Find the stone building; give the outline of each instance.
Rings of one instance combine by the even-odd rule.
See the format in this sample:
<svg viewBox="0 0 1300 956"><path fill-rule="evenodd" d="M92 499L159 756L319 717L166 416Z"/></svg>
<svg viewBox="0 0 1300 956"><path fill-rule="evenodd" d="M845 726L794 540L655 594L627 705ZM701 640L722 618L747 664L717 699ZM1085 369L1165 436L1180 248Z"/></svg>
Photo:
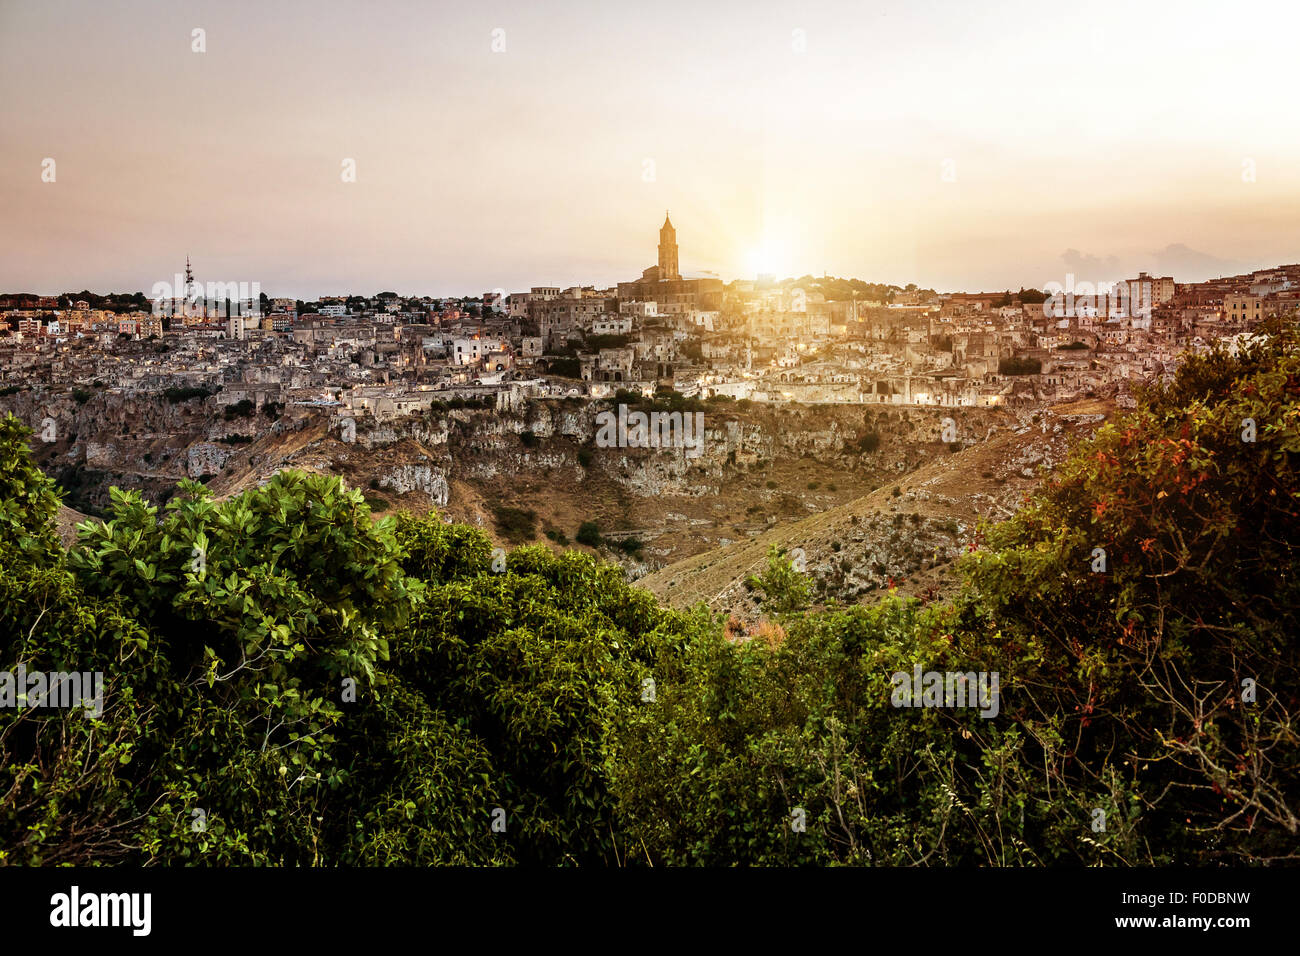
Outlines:
<svg viewBox="0 0 1300 956"><path fill-rule="evenodd" d="M640 279L617 284L619 300L654 302L661 305L676 304L688 310L714 311L722 309L723 285L721 279L707 277L687 278L680 274L678 248L675 229L666 214L665 223L661 228L657 264L644 270Z"/></svg>

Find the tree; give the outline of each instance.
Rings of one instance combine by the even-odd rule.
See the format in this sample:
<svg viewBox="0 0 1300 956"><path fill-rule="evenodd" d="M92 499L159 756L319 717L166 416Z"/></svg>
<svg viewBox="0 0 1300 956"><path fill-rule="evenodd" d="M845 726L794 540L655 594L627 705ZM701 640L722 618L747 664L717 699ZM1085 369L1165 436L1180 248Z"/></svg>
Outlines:
<svg viewBox="0 0 1300 956"><path fill-rule="evenodd" d="M802 569L796 568L792 559L786 556L786 552L777 545L769 546L767 567L763 573L746 579L746 586L761 593L761 602L764 609L776 613L786 613L798 610L807 606L811 592L811 584L807 575Z"/></svg>
<svg viewBox="0 0 1300 956"><path fill-rule="evenodd" d="M754 640L734 647L709 633L695 639L677 670L660 669L663 684L654 713L631 710L621 723L613 782L628 835L656 862L675 864L871 863L877 865L1255 863L1294 861L1300 793L1300 740L1294 730L1300 573L1292 543L1300 532L1300 341L1293 329L1273 329L1267 340L1235 357L1222 352L1186 360L1172 383L1144 391L1137 410L1077 447L1047 486L1013 520L980 528L988 543L961 564L965 585L955 602L926 606L893 597L869 606L784 616L785 639L775 648ZM914 674L1000 674L999 711L991 720L972 707L891 707L891 677ZM775 552L767 576L776 583L792 576Z"/></svg>
<svg viewBox="0 0 1300 956"><path fill-rule="evenodd" d="M875 603L808 611L810 579L796 556L770 548L765 572L749 579L783 639L728 641L723 619L704 608L672 612L590 555L531 546L498 552L483 532L430 515L375 522L361 497L336 478L287 472L226 501L187 481L164 509L115 488L108 522L82 524L77 547L65 551L54 532L57 490L32 464L26 429L11 417L0 420L0 682L18 669L103 675L102 710L0 706L0 862L26 864L167 863L313 865L402 864L1121 865L1295 862L1300 828L1300 736L1294 731L1300 624L1300 333L1274 321L1236 355L1220 350L1186 359L1171 382L1139 390L1137 407L1082 442L1012 520L981 526L954 599L926 604L892 594ZM899 676L1001 677L993 698L899 696Z"/></svg>
<svg viewBox="0 0 1300 956"><path fill-rule="evenodd" d="M21 667L28 674L77 673L78 694L112 706L29 709L21 705L31 686L8 687L16 696L0 712L0 863L57 865L62 863L113 862L129 855L136 796L125 771L133 761L140 729L151 727L152 701L166 700L165 664L143 630L123 613L120 601L112 597L101 600L85 594L69 571L53 524L59 502L52 482L33 466L26 440L30 432L10 415L0 419L0 669L0 681L16 681ZM81 682L82 672L92 677L90 688ZM96 695L93 675L101 676Z"/></svg>
<svg viewBox="0 0 1300 956"><path fill-rule="evenodd" d="M1012 376L1031 375L1041 373L1041 360L1030 357L1008 357L999 360L998 374Z"/></svg>
<svg viewBox="0 0 1300 956"><path fill-rule="evenodd" d="M1014 659L1031 765L1040 761L1049 774L1043 784L1076 789L1136 820L1158 860L1294 860L1300 823L1300 740L1293 728L1294 687L1300 671L1295 634L1300 603L1300 575L1292 542L1300 531L1300 475L1300 341L1292 324L1271 323L1260 340L1235 357L1221 350L1186 360L1171 383L1145 389L1133 414L1106 426L1072 456L1032 505L989 533L990 551L971 556L971 579L976 591L970 635Z"/></svg>

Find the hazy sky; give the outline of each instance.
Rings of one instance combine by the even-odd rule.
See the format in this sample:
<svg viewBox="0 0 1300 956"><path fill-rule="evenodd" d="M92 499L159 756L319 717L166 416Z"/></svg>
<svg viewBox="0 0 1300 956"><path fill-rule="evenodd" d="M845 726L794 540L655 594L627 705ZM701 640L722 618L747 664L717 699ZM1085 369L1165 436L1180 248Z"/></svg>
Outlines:
<svg viewBox="0 0 1300 956"><path fill-rule="evenodd" d="M750 278L761 263L781 275L827 273L949 290L1003 288L1152 272L1186 281L1300 260L1300 129L1294 48L1300 4L1204 2L765 2L761 0L450 2L0 0L0 291L146 291L193 259L199 281L260 281L264 293L302 297L350 291L450 294L632 279L653 262L665 208L678 228L682 271ZM356 160L356 182L342 182L343 160ZM192 52L194 28L205 30L206 53ZM44 159L54 159L55 182L42 182Z"/></svg>

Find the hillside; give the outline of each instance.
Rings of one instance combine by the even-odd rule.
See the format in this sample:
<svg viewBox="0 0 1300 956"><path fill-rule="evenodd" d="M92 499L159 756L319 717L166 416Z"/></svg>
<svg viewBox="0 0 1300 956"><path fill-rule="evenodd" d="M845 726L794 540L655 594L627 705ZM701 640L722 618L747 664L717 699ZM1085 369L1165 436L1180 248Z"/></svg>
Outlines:
<svg viewBox="0 0 1300 956"><path fill-rule="evenodd" d="M815 515L777 525L758 535L675 562L637 581L664 602L680 609L704 601L710 608L752 617L757 610L743 580L762 569L772 544L797 556L795 549L802 549L807 572L815 577L819 599L853 603L896 585L901 592L924 597L944 592L953 582L952 570L955 559L973 543L978 518L1007 518L1039 481L1043 469L1056 466L1076 439L1089 435L1114 408L1091 399L1046 410L1037 419L1015 429L995 432L989 438L955 453L945 453L889 485Z"/></svg>
<svg viewBox="0 0 1300 956"><path fill-rule="evenodd" d="M48 418L55 422L55 441L32 444L38 464L66 490L65 505L91 516L105 512L111 486L139 490L154 504L165 505L182 477L203 480L219 499L256 487L284 468L336 475L363 492L376 514L437 512L481 529L503 548L535 541L556 549L575 548L579 527L594 521L605 544L597 550L602 559L618 563L634 579L695 555L756 538L796 521L849 504L951 454L951 447L973 448L997 435L1029 424L1033 412L1009 409L736 403L709 403L703 408L705 441L698 457L680 449L598 448L594 419L607 402L527 401L511 409L445 408L392 420L358 422L355 442L345 441L330 413L320 408L232 409L215 396L174 401L160 393L96 390L83 401L58 388L32 390L0 398L0 409L12 410L35 430ZM956 422L958 441L941 441L942 422L950 417Z"/></svg>
<svg viewBox="0 0 1300 956"><path fill-rule="evenodd" d="M732 622L664 607L615 568L577 552L519 547L500 565L485 533L432 516L379 523L337 477L288 470L218 503L181 499L161 517L121 495L78 548L65 553L54 537L59 498L30 456L23 424L0 418L0 650L36 674L76 665L107 680L95 721L71 707L0 708L0 734L11 744L0 778L0 863L56 865L597 865L1144 866L1294 863L1297 858L1296 621L1300 598L1293 543L1300 535L1300 345L1291 331L1243 350L1191 358L1168 385L1146 390L1121 426L1091 432L1107 411L1089 404L983 422L954 409L966 441L912 443L913 470L818 515L805 516L658 575L682 604L691 594L743 612L737 581L769 544L801 547L826 603L905 575L905 586L945 567L947 552L923 559L943 531L957 548L979 518L1009 509L1045 466L1053 478L1009 519L990 525L962 571L962 592L950 601L879 600L808 610L798 577L771 575L767 595L789 601L754 630L765 639L736 641ZM852 442L859 465L901 454L906 444ZM492 465L538 451L501 430ZM934 421L895 408L887 421L927 438ZM297 452L330 460L329 438ZM487 808L510 828L490 829ZM459 464L473 476L474 449Z"/></svg>

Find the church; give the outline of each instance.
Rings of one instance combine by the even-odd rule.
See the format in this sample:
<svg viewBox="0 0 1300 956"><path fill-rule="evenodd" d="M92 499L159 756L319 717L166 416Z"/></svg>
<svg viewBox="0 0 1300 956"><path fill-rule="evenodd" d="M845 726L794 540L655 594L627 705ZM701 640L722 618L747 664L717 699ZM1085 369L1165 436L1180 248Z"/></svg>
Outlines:
<svg viewBox="0 0 1300 956"><path fill-rule="evenodd" d="M663 312L696 311L718 311L722 306L723 284L720 279L711 277L685 278L680 273L678 248L675 229L667 213L661 228L657 264L644 270L640 279L617 284L619 301L653 301L664 307Z"/></svg>

